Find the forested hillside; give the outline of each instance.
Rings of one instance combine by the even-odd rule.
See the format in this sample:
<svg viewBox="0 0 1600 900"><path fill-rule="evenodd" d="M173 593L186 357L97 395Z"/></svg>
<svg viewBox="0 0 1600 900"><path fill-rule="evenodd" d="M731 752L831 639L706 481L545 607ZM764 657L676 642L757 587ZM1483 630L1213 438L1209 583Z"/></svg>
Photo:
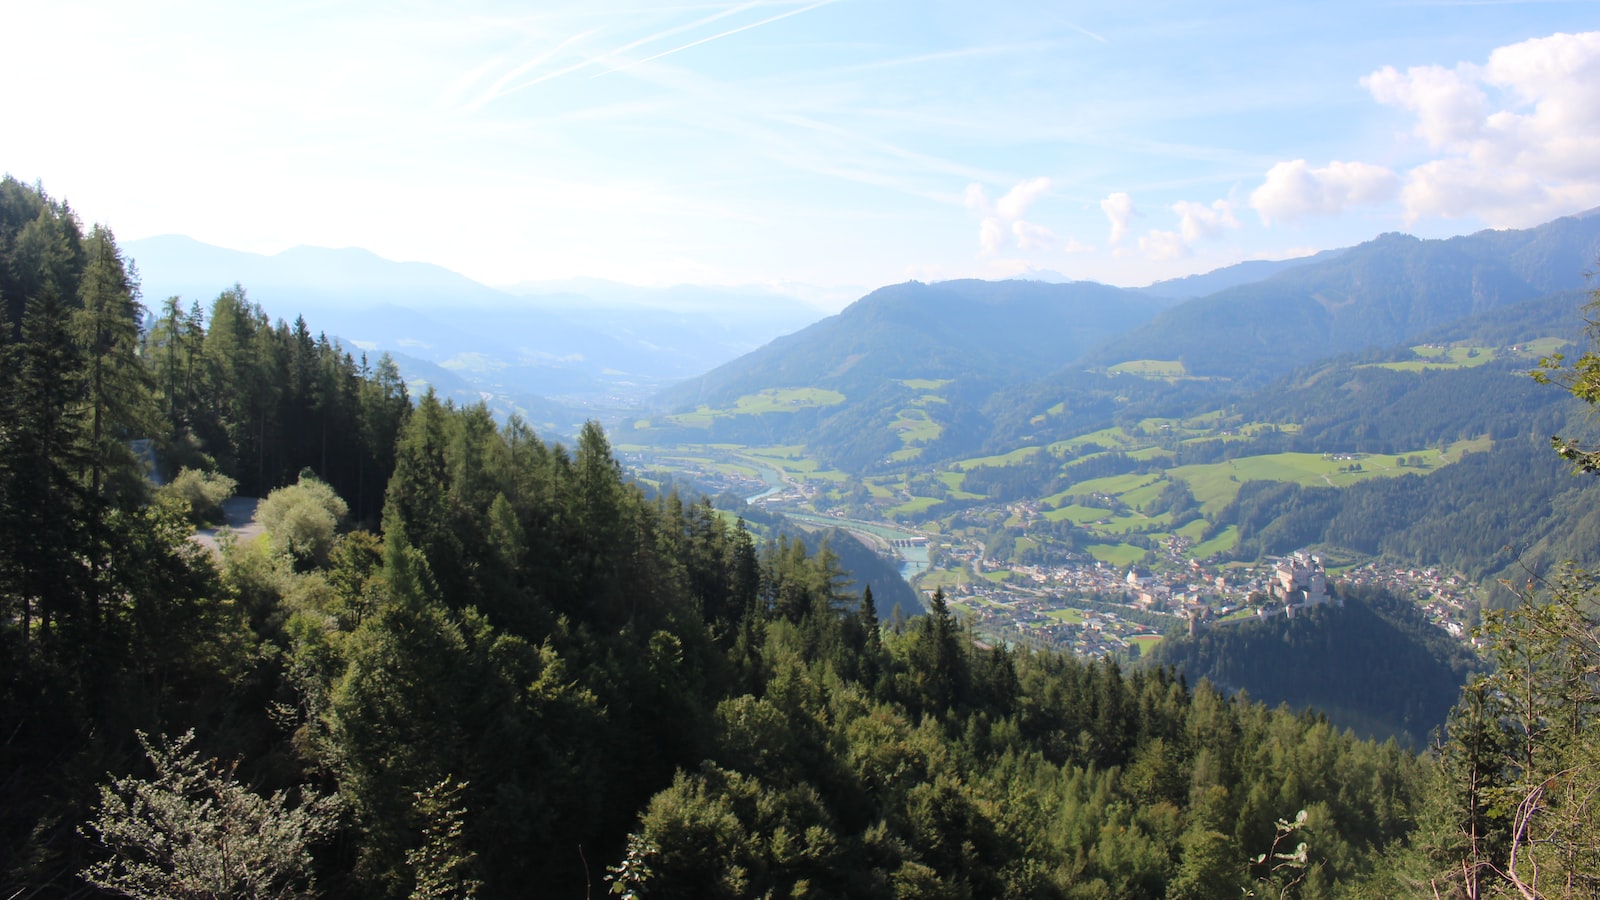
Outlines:
<svg viewBox="0 0 1600 900"><path fill-rule="evenodd" d="M0 428L0 896L594 897L606 892L645 897L965 897L1162 898L1480 895L1479 883L1509 890L1534 860L1589 890L1595 877L1586 776L1595 697L1574 635L1591 635L1576 599L1492 622L1502 676L1470 687L1439 754L1423 756L1341 732L1319 714L1270 709L1172 674L983 644L935 592L925 616L887 625L831 554L783 538L762 542L703 500L647 493L626 479L598 425L568 448L428 393L411 403L381 363L370 371L302 324L269 323L234 289L196 310L174 302L148 331L133 277L108 228L84 229L65 205L9 179L0 183L0 297L16 319L6 323ZM190 537L232 483L262 495L260 540L222 540L215 555ZM169 486L152 487L145 440ZM1558 835L1532 843L1529 822Z"/></svg>
<svg viewBox="0 0 1600 900"><path fill-rule="evenodd" d="M1423 240L1404 234L1387 234L1332 257L1290 268L1258 282L1234 287L1174 307L1149 322L1113 339L1091 359L1105 366L1133 359L1182 360L1190 376L1271 378L1311 359L1404 342L1450 322L1553 293L1583 288L1582 274L1600 253L1600 216L1565 217L1532 229L1483 232L1444 240Z"/></svg>
<svg viewBox="0 0 1600 900"><path fill-rule="evenodd" d="M1427 620L1414 603L1376 589L1340 587L1338 604L1301 611L1291 618L1279 615L1204 628L1193 638L1175 637L1160 644L1145 663L1173 668L1197 681L1201 678L1270 705L1285 703L1295 708L1312 708L1324 712L1335 725L1364 734L1401 734L1413 748L1425 748L1455 702L1466 678L1482 666L1477 655Z"/></svg>

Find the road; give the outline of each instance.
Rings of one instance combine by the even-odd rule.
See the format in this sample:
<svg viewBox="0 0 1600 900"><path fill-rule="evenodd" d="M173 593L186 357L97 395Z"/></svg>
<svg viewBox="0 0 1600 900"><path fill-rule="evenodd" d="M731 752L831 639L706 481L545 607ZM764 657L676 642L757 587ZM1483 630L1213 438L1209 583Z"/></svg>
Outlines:
<svg viewBox="0 0 1600 900"><path fill-rule="evenodd" d="M198 529L192 539L215 552L220 552L219 533L223 528L230 529L237 541L250 541L264 532L260 523L256 521L256 513L259 502L259 498L243 497L234 497L222 502L224 525L219 528L206 528Z"/></svg>

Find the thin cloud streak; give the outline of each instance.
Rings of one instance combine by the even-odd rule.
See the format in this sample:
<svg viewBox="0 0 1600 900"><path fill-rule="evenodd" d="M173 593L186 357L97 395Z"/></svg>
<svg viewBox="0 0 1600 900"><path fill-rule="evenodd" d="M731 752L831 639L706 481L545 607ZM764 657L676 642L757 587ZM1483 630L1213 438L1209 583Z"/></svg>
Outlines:
<svg viewBox="0 0 1600 900"><path fill-rule="evenodd" d="M804 7L786 12L761 20L711 35L616 68L612 72L625 71L695 47L785 19L838 2L840 0L819 0Z"/></svg>

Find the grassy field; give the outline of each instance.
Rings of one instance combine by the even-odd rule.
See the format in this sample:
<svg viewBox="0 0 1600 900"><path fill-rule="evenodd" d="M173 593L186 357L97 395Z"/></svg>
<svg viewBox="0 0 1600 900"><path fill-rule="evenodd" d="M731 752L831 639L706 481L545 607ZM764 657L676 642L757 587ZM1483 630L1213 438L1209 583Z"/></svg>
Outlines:
<svg viewBox="0 0 1600 900"><path fill-rule="evenodd" d="M1497 357L1494 348L1465 346L1455 347L1443 347L1420 345L1410 348L1418 359L1361 366L1411 372L1468 368L1484 365Z"/></svg>
<svg viewBox="0 0 1600 900"><path fill-rule="evenodd" d="M1088 551L1096 560L1120 567L1132 565L1144 559L1147 550L1140 547L1124 543L1117 544L1095 544L1088 547Z"/></svg>
<svg viewBox="0 0 1600 900"><path fill-rule="evenodd" d="M948 384L952 383L953 379L900 379L898 383L913 390L926 391L931 391L936 390Z"/></svg>
<svg viewBox="0 0 1600 900"><path fill-rule="evenodd" d="M783 388L765 390L738 398L732 407L714 408L702 405L693 411L665 417L665 421L684 427L709 427L714 420L739 415L752 415L793 412L802 409L841 405L846 399L844 395L836 391L814 388Z"/></svg>
<svg viewBox="0 0 1600 900"><path fill-rule="evenodd" d="M1041 451L1041 447L1023 447L1002 455L974 458L958 461L951 464L951 468L963 472L982 467L1004 467L1018 464Z"/></svg>
<svg viewBox="0 0 1600 900"><path fill-rule="evenodd" d="M913 497L908 501L889 508L885 511L892 516L914 516L925 512L930 508L940 502L937 498L926 497Z"/></svg>
<svg viewBox="0 0 1600 900"><path fill-rule="evenodd" d="M1190 554L1192 558L1202 560L1219 553L1230 551L1238 544L1238 526L1229 525L1212 540L1197 544L1191 548Z"/></svg>
<svg viewBox="0 0 1600 900"><path fill-rule="evenodd" d="M1548 356L1567 346L1570 342L1560 338L1550 337L1545 337L1518 346L1512 349L1519 355L1532 358Z"/></svg>
<svg viewBox="0 0 1600 900"><path fill-rule="evenodd" d="M1061 608L1047 611L1045 615L1050 618L1065 624L1080 625L1084 622L1084 616L1080 610L1069 608Z"/></svg>
<svg viewBox="0 0 1600 900"><path fill-rule="evenodd" d="M1127 374L1150 378L1169 378L1182 377L1188 374L1183 363L1177 360L1156 360L1143 359L1128 361L1111 366L1107 371L1113 374Z"/></svg>
<svg viewBox="0 0 1600 900"><path fill-rule="evenodd" d="M1234 499L1241 484L1253 480L1287 481L1307 486L1326 486L1343 487L1373 478L1390 477L1432 469L1457 459L1462 450L1487 449L1486 441L1457 442L1445 451L1434 449L1407 451L1397 456L1421 456L1423 469L1395 466L1395 456L1385 455L1364 456L1353 460L1312 453L1284 453L1240 458L1219 463L1184 466L1167 470L1168 477L1185 481L1204 511L1210 513L1219 511ZM1354 462L1360 464L1361 471L1348 471Z"/></svg>
<svg viewBox="0 0 1600 900"><path fill-rule="evenodd" d="M1044 513L1044 518L1053 523L1065 519L1081 526L1107 518L1111 515L1108 510L1076 504L1070 504Z"/></svg>
<svg viewBox="0 0 1600 900"><path fill-rule="evenodd" d="M1163 480L1161 475L1141 474L1127 474L1087 480L1073 485L1066 494L1070 496L1084 496L1092 494L1115 495L1120 496Z"/></svg>
<svg viewBox="0 0 1600 900"><path fill-rule="evenodd" d="M930 442L937 439L942 432L942 427L931 419L925 410L918 408L900 409L889 426L891 430L896 432L901 441L907 445Z"/></svg>
<svg viewBox="0 0 1600 900"><path fill-rule="evenodd" d="M761 447L746 447L728 448L741 450L748 455L775 461L796 460L804 459L806 450L805 445L776 445Z"/></svg>

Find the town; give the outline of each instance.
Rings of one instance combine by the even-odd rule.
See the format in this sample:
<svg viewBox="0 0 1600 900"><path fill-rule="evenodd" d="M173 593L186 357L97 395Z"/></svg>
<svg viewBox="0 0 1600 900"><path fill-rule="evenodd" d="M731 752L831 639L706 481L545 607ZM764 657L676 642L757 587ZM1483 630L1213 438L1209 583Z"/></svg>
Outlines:
<svg viewBox="0 0 1600 900"><path fill-rule="evenodd" d="M837 526L897 565L926 601L936 588L942 588L953 610L968 620L980 640L1066 652L1085 657L1138 655L1175 631L1189 632L1277 615L1292 617L1302 609L1338 602L1337 584L1379 587L1415 603L1429 620L1463 643L1471 641L1478 607L1473 583L1456 573L1363 560L1334 566L1308 550L1255 562L1196 560L1188 538L1172 536L1141 564L1119 565L1075 553L1053 565L1031 565L993 557L982 542L955 532L925 532L901 523L872 522L850 517L838 506L818 510L822 497L815 485L797 479L774 484L710 469L689 468L676 472L704 491L745 497L752 505L778 512L805 528ZM980 505L967 512L972 519L982 519L987 511L1033 523L1027 503L991 508ZM625 459L636 466L647 463L641 455Z"/></svg>

